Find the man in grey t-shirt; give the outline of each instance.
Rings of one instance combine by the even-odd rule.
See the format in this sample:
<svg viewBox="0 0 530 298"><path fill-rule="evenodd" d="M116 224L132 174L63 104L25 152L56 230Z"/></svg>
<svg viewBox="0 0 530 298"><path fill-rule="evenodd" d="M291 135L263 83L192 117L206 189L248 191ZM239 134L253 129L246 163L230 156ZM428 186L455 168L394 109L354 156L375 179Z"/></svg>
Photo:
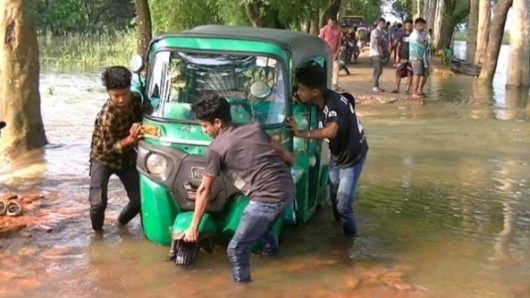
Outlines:
<svg viewBox="0 0 530 298"><path fill-rule="evenodd" d="M222 171L228 174L234 181L234 185L251 200L244 211L241 220L233 237L228 246L227 252L232 271L234 281L242 283L251 281L249 258L251 248L258 241L263 247L264 255L273 255L277 253L278 241L272 232L272 224L292 201L294 197L294 183L287 163L294 164L294 156L283 148L281 144L273 140L258 125L236 125L231 122L230 104L225 99L217 95L207 95L194 105L193 110L204 132L215 138L208 148L207 159L207 165L200 185L197 191L197 198L192 223L182 236L185 242L195 242L198 238L198 227L202 216L208 205L210 192L214 180Z"/></svg>
<svg viewBox="0 0 530 298"><path fill-rule="evenodd" d="M379 79L383 72L383 60L388 54L388 52L386 40L387 40L386 35L383 31L385 27L385 19L381 18L378 22L376 28L371 32L370 43L369 56L373 66L373 82L374 86L372 90L375 92L385 92L379 85Z"/></svg>

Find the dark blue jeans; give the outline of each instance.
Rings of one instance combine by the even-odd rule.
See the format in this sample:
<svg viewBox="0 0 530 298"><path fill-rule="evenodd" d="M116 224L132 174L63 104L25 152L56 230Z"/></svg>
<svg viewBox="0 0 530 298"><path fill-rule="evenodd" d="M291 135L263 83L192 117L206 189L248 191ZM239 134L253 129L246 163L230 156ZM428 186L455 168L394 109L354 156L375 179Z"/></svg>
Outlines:
<svg viewBox="0 0 530 298"><path fill-rule="evenodd" d="M273 255L277 253L278 247L278 240L272 231L272 226L275 220L281 216L282 212L291 202L293 198L289 198L279 203L266 203L251 201L245 209L237 229L227 248L227 253L231 268L234 281L242 283L251 281L250 265L249 262L250 252L255 243L259 243L262 245L263 253L267 255Z"/></svg>
<svg viewBox="0 0 530 298"><path fill-rule="evenodd" d="M335 218L341 221L343 229L345 235L350 236L356 236L357 232L357 228L353 208L353 204L355 196L356 187L364 165L365 159L353 166L346 168L338 168L332 159L329 164L330 196Z"/></svg>

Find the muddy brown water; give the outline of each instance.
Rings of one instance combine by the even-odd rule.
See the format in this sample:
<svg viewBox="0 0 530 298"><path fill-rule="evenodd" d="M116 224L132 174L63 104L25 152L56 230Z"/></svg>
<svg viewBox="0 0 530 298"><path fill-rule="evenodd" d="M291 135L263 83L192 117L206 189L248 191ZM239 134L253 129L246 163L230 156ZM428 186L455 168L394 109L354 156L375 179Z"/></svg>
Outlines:
<svg viewBox="0 0 530 298"><path fill-rule="evenodd" d="M530 135L528 94L505 92L503 88L485 88L474 84L471 78L432 79L428 86L429 97L424 104L367 105L358 107L369 140L370 151L358 191L355 207L359 220L361 235L351 248L341 235L340 227L332 221L329 206L324 206L308 224L288 231L281 245L281 257L272 260L252 257L254 283L248 286L237 286L231 282L223 247L217 247L212 255L202 253L194 269L181 269L165 261L168 248L155 245L144 239L138 217L125 230L116 227L116 216L127 198L117 179L111 181L105 238L99 241L92 237L88 215L88 150L94 118L105 98L96 73L69 73L44 70L41 83L43 115L50 144L42 154L29 154L22 163L33 165L0 171L1 192L39 192L47 197L40 202L39 218L33 227L11 237L0 239L0 297L366 297L530 297Z"/></svg>

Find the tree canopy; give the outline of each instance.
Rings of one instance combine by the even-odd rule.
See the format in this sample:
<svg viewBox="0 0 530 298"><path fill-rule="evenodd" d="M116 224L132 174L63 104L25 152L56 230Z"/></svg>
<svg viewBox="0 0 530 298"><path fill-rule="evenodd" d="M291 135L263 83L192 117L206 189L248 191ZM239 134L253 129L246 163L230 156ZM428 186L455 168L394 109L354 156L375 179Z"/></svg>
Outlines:
<svg viewBox="0 0 530 298"><path fill-rule="evenodd" d="M344 6L348 14L362 15L370 22L376 20L381 14L381 0L233 0L149 0L154 33L182 30L203 24L249 25L287 29L302 29L312 22L319 27L328 14L332 14L337 12L342 1L347 1ZM132 0L37 0L38 12L37 26L41 32L45 31L57 35L68 33L90 33L106 31L120 31L134 26L135 9Z"/></svg>

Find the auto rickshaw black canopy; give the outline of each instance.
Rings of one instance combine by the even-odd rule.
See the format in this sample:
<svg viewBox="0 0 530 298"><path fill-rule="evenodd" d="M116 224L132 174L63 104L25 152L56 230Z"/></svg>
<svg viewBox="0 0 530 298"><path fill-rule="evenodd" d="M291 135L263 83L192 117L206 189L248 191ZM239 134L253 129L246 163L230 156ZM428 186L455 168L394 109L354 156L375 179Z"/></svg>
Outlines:
<svg viewBox="0 0 530 298"><path fill-rule="evenodd" d="M330 50L326 43L316 36L307 34L302 32L265 28L243 27L216 25L207 25L197 27L179 34L170 34L165 36L185 35L188 36L199 36L215 38L222 38L238 40L267 41L278 45L291 53L293 64L296 67L315 57L322 56L329 60Z"/></svg>

